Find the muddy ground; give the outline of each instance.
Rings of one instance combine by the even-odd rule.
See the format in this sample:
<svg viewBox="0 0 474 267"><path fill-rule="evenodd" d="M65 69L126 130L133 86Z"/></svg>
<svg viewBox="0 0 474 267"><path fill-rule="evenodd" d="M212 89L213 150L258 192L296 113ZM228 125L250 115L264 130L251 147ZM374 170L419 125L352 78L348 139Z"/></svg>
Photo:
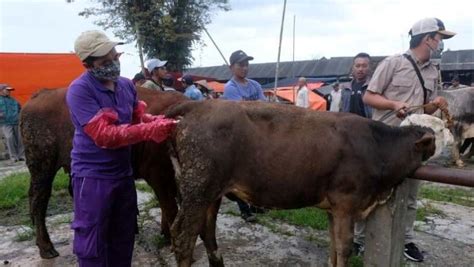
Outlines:
<svg viewBox="0 0 474 267"><path fill-rule="evenodd" d="M320 231L305 227L298 227L274 220L268 220L259 215L259 223L246 223L236 215L238 210L235 203L225 200L220 210L217 224L217 238L226 266L327 266L329 237L326 231ZM430 205L443 211L444 215L430 215L422 222L417 222L417 244L425 253L425 262L421 263L405 262L406 266L474 266L474 209L450 203L443 203L429 200L421 200L419 205ZM70 229L71 213L48 217L47 222L52 240L61 256L50 260L44 260L40 258L34 240L18 241L19 237L28 235L32 230L27 226L0 226L0 265L7 266L76 266L75 257L72 253L72 233ZM152 197L149 193L139 192L141 216L141 229L136 241L133 266L175 266L174 257L167 246L157 249L161 244L161 240L158 235L160 212L158 208L148 209L146 204ZM206 253L202 243L199 239L194 254L195 261L194 266L208 266ZM18 166L7 171L24 170L24 166L17 164ZM470 160L468 168L474 169L474 160ZM0 172L5 170L0 168Z"/></svg>

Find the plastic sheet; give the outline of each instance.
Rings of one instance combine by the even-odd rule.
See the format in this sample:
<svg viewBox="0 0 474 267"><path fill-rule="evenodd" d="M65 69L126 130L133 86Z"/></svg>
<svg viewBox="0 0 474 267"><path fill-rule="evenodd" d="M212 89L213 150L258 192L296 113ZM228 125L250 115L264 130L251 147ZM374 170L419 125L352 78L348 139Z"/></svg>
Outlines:
<svg viewBox="0 0 474 267"><path fill-rule="evenodd" d="M163 119L164 117L163 115L159 115L157 116L146 113L145 112L147 105L144 101L138 101L137 107L134 109L132 123L134 124L143 122L146 123L151 122L155 120Z"/></svg>
<svg viewBox="0 0 474 267"><path fill-rule="evenodd" d="M97 115L92 118L88 124L84 127L84 131L92 138L97 146L104 148L117 148L145 141L153 141L159 143L167 139L172 130L176 127L177 121L172 119L164 118L164 116L151 116L152 120L147 123L128 124L116 125L118 119L118 115L114 110L108 109L102 109Z"/></svg>

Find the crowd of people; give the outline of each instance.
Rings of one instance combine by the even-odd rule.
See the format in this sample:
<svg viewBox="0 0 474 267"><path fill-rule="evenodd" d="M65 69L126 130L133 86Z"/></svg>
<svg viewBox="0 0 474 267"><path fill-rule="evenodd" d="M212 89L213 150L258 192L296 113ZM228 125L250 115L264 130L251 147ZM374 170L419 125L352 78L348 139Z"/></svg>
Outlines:
<svg viewBox="0 0 474 267"><path fill-rule="evenodd" d="M67 93L67 103L75 130L71 155L72 161L72 185L74 193L74 219L71 226L75 233L73 247L81 266L130 266L131 262L136 226L136 194L131 164L130 145L142 141L162 142L175 127L178 121L145 113L146 103L137 100L136 86L163 91L174 91L178 87L184 89L184 95L193 100L199 101L216 97L206 80L195 81L191 75L185 75L177 80L167 71L167 61L154 58L145 62L145 69L130 80L120 76L120 56L115 47L123 43L112 41L101 31L89 31L81 34L75 41L75 51L86 69L82 75L72 82ZM439 73L436 65L430 60L432 55L441 48L443 40L453 37L455 33L446 30L442 21L433 17L417 21L410 30L410 46L409 51L385 58L371 75L371 56L367 53L358 53L353 59L352 80L346 83L334 83L330 95L329 112L347 112L375 120L382 120L389 125L398 126L406 115L409 107L426 105L415 112L431 114L439 108L444 108L448 105L444 98L437 96ZM229 60L232 77L226 84L221 98L234 101L268 101L261 86L257 81L247 78L250 62L253 58L240 49L231 54ZM18 114L21 106L9 95L13 88L6 84L0 84L0 124L7 141L10 156L16 161L24 160L24 152L18 130ZM423 255L415 244L413 229L416 211L416 202L419 180L406 179L410 186L404 256L414 261L423 261ZM299 77L295 105L304 108L309 108L307 81L304 77ZM248 222L255 221L255 213L263 211L236 198L243 219ZM365 223L361 221L355 225L354 249L356 253L363 253ZM460 88L459 79L455 78L451 89Z"/></svg>

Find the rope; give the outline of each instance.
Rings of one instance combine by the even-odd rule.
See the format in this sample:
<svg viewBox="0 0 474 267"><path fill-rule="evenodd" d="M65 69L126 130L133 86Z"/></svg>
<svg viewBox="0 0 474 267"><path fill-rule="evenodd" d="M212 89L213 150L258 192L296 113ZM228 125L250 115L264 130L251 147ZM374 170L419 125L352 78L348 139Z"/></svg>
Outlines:
<svg viewBox="0 0 474 267"><path fill-rule="evenodd" d="M429 103L428 104L413 106L405 108L406 107L395 110L393 110L389 112L383 116L381 117L379 121L383 122L384 121L389 117L394 114L395 114L404 109L406 109L405 110L407 114L408 115L415 111L419 109L424 108L428 106L432 105L434 104Z"/></svg>
<svg viewBox="0 0 474 267"><path fill-rule="evenodd" d="M379 121L383 122L384 121L389 117L394 114L398 113L400 110L405 109L407 114L407 116L413 112L419 109L427 107L435 104L430 103L422 105L414 106L413 106L406 108L401 108L397 110L393 110L383 116L382 117ZM439 108L441 112L446 118L446 126L453 135L454 137L454 125L453 118L450 114L448 108Z"/></svg>

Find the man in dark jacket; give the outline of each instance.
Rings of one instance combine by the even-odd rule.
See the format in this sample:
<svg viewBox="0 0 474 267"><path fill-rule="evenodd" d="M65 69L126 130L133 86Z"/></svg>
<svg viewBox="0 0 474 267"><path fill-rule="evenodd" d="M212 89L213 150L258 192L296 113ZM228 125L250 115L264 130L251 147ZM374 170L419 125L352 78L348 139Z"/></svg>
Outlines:
<svg viewBox="0 0 474 267"><path fill-rule="evenodd" d="M0 84L0 125L6 140L10 158L14 162L20 161L24 161L24 149L19 130L19 117L21 106L14 98L10 96L10 92L15 89L7 84Z"/></svg>
<svg viewBox="0 0 474 267"><path fill-rule="evenodd" d="M343 84L343 88L341 96L341 111L353 113L359 115L363 117L370 118L372 117L372 109L368 106L363 103L362 99L365 92L369 83L370 59L371 61L370 55L366 53L359 53L354 57L353 61L352 72L353 80L348 83Z"/></svg>

